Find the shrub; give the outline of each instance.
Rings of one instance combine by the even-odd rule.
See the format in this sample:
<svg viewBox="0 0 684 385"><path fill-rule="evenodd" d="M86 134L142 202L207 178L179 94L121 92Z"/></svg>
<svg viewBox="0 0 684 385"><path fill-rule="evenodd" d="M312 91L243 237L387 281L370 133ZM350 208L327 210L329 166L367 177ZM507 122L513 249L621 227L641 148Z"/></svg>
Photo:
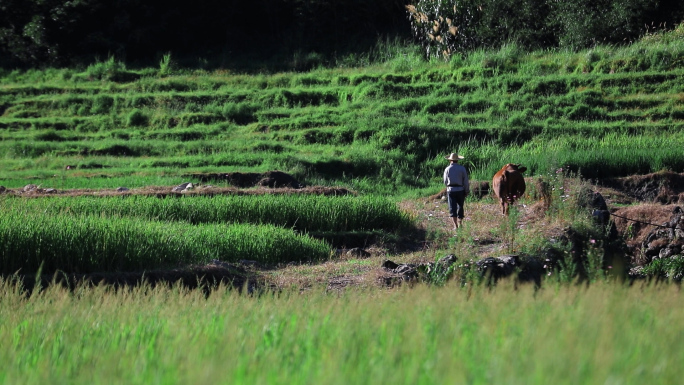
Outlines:
<svg viewBox="0 0 684 385"><path fill-rule="evenodd" d="M97 62L88 66L85 73L89 80L114 80L120 77L124 73L126 72L126 67L124 63L116 60L113 56L110 56L108 60L104 62L97 61Z"/></svg>
<svg viewBox="0 0 684 385"><path fill-rule="evenodd" d="M166 53L168 54L164 54L159 64L159 77L163 77L171 75L174 70L175 70L176 64L171 58L171 53Z"/></svg>

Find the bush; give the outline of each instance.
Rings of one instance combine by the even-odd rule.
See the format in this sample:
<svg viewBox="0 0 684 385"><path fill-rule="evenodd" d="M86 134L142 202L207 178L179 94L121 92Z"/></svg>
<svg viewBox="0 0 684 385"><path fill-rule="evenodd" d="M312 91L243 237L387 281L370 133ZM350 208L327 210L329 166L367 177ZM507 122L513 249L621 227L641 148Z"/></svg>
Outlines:
<svg viewBox="0 0 684 385"><path fill-rule="evenodd" d="M126 71L126 67L124 63L116 60L113 56L110 56L108 60L104 62L97 61L97 62L88 66L85 73L89 80L112 80L119 77Z"/></svg>

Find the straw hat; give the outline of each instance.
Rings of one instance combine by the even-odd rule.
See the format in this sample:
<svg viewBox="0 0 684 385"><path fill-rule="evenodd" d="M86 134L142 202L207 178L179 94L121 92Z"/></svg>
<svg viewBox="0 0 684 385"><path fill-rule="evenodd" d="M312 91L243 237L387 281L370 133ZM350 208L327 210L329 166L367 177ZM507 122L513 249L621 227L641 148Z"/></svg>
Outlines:
<svg viewBox="0 0 684 385"><path fill-rule="evenodd" d="M460 159L464 159L464 157L455 153L451 153L448 158L447 156L445 159L452 161L455 161Z"/></svg>

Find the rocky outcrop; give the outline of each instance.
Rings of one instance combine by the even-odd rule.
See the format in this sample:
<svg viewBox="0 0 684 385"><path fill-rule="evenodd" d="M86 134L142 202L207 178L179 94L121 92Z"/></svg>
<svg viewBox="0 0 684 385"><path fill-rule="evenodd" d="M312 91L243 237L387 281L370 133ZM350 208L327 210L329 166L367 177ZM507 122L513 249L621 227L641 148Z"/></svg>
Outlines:
<svg viewBox="0 0 684 385"><path fill-rule="evenodd" d="M676 206L673 210L672 215L669 221L664 223L659 227L654 228L646 237L641 246L642 255L645 263L649 263L655 259L670 258L676 256L681 255L684 248L684 212L680 206Z"/></svg>

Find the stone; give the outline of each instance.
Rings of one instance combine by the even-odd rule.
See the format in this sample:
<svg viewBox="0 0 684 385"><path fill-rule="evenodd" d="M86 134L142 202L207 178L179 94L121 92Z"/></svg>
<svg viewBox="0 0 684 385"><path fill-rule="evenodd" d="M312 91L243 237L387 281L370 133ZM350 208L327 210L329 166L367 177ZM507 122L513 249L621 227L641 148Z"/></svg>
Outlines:
<svg viewBox="0 0 684 385"><path fill-rule="evenodd" d="M192 186L192 184L191 182L188 182L181 184L172 188L172 192L182 192L182 191L187 189L189 187L187 186Z"/></svg>
<svg viewBox="0 0 684 385"><path fill-rule="evenodd" d="M345 253L347 257L360 258L367 258L371 256L371 254L367 251L362 248L358 247L350 249Z"/></svg>

